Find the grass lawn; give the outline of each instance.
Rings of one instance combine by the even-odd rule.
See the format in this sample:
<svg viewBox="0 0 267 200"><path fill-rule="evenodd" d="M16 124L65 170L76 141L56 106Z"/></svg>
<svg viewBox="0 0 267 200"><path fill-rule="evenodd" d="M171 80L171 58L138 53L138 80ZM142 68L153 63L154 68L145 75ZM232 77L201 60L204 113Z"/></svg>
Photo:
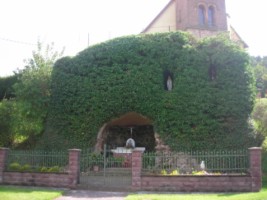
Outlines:
<svg viewBox="0 0 267 200"><path fill-rule="evenodd" d="M46 189L29 187L25 187L7 186L0 186L0 199L3 200L52 200L62 195L63 193L64 192L60 190Z"/></svg>
<svg viewBox="0 0 267 200"><path fill-rule="evenodd" d="M261 191L257 193L232 193L198 194L158 194L131 194L126 197L126 200L267 200L267 173L263 178L263 187ZM6 186L0 186L0 200L52 200L62 195L64 191L58 190L28 187Z"/></svg>
<svg viewBox="0 0 267 200"><path fill-rule="evenodd" d="M257 193L228 193L208 194L131 194L127 196L126 200L267 200L267 173L263 178L263 187L261 191Z"/></svg>

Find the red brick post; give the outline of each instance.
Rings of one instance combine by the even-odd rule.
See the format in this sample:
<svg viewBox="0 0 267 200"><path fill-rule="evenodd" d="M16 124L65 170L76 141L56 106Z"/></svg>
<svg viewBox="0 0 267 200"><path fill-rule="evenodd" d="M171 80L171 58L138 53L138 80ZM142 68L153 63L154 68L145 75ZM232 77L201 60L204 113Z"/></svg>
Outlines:
<svg viewBox="0 0 267 200"><path fill-rule="evenodd" d="M143 150L134 149L132 152L132 189L135 190L140 190L141 188L141 178L142 162L142 158Z"/></svg>
<svg viewBox="0 0 267 200"><path fill-rule="evenodd" d="M3 183L3 173L5 169L6 161L8 154L8 150L10 149L6 148L0 148L0 183Z"/></svg>
<svg viewBox="0 0 267 200"><path fill-rule="evenodd" d="M79 183L80 169L80 154L81 150L79 149L70 149L69 152L69 170L70 184L70 188L76 188L77 184Z"/></svg>
<svg viewBox="0 0 267 200"><path fill-rule="evenodd" d="M261 162L261 154L262 148L258 147L252 147L254 148L249 148L249 156L250 168L250 172L252 179L252 186L251 190L254 192L257 192L261 190L262 184L262 179Z"/></svg>

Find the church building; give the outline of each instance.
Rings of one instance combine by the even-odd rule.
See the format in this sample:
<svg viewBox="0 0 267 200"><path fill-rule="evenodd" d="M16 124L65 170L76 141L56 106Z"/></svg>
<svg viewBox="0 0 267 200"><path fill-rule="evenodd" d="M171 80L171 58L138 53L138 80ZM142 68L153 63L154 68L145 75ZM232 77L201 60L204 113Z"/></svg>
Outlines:
<svg viewBox="0 0 267 200"><path fill-rule="evenodd" d="M170 0L169 2L161 11L152 21L141 33L149 33L164 32L177 31L179 30L189 32L198 38L202 38L216 35L219 33L228 32L231 39L236 42L240 44L242 47L247 48L247 45L238 34L232 26L228 24L225 2L225 0Z"/></svg>

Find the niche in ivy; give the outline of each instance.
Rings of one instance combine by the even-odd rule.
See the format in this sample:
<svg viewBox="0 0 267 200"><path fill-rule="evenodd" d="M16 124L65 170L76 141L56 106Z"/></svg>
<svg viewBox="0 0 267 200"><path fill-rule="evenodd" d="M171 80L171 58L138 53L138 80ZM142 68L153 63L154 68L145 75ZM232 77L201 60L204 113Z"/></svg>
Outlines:
<svg viewBox="0 0 267 200"><path fill-rule="evenodd" d="M211 81L212 79L212 81L216 79L217 75L216 70L216 66L213 64L211 64L209 68L209 76Z"/></svg>
<svg viewBox="0 0 267 200"><path fill-rule="evenodd" d="M169 70L165 70L163 74L164 84L164 89L167 91L171 91L173 88L173 75Z"/></svg>

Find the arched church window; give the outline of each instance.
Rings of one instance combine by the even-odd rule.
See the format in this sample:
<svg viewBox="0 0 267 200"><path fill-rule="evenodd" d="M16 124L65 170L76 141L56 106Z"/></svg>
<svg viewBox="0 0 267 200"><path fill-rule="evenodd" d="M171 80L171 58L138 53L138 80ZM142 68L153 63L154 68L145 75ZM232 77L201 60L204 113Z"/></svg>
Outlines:
<svg viewBox="0 0 267 200"><path fill-rule="evenodd" d="M201 4L198 8L198 15L199 21L199 25L205 25L205 7L202 5Z"/></svg>
<svg viewBox="0 0 267 200"><path fill-rule="evenodd" d="M215 26L215 10L213 6L210 6L208 9L208 23L209 27L211 27Z"/></svg>

